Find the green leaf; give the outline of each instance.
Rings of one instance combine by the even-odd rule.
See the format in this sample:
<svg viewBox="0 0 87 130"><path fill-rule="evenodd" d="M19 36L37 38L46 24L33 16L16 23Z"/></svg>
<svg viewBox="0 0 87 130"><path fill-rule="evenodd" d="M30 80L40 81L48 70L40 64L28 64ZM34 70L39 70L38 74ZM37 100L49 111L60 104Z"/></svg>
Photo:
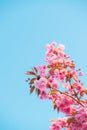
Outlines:
<svg viewBox="0 0 87 130"><path fill-rule="evenodd" d="M36 78L32 78L29 83L29 84L33 84Z"/></svg>
<svg viewBox="0 0 87 130"><path fill-rule="evenodd" d="M28 71L27 70L26 75L34 75L36 74L32 71Z"/></svg>
<svg viewBox="0 0 87 130"><path fill-rule="evenodd" d="M58 108L56 107L58 106L54 105L54 110Z"/></svg>
<svg viewBox="0 0 87 130"><path fill-rule="evenodd" d="M30 94L34 91L35 87L36 86L32 86L30 89Z"/></svg>
<svg viewBox="0 0 87 130"><path fill-rule="evenodd" d="M59 108L57 106L57 111L59 114Z"/></svg>
<svg viewBox="0 0 87 130"><path fill-rule="evenodd" d="M50 91L49 94L52 95L56 94L58 91L57 89L54 89Z"/></svg>
<svg viewBox="0 0 87 130"><path fill-rule="evenodd" d="M35 67L33 68L36 73L37 73L37 68Z"/></svg>
<svg viewBox="0 0 87 130"><path fill-rule="evenodd" d="M40 89L36 88L36 93L38 97L40 94Z"/></svg>

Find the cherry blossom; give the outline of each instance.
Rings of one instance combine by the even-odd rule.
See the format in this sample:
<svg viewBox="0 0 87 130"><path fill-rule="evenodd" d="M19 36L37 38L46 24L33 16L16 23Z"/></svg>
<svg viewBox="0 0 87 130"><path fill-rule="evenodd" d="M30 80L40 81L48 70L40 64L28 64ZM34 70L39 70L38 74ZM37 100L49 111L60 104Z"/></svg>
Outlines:
<svg viewBox="0 0 87 130"><path fill-rule="evenodd" d="M52 123L50 127L50 130L62 130L62 128L66 129L67 130L87 130L87 99L85 99L85 98L87 94L87 89L86 89L81 81L80 77L83 76L83 71L82 73L81 69L77 69L75 63L73 62L75 61L70 59L70 55L69 57L65 52L65 46L61 44L58 45L58 47L56 42L52 42L51 44L47 44L46 47L46 55L45 62L48 64L44 65L39 65L38 67L34 67L32 71L27 71L26 74L30 77L26 80L30 86L30 93L34 92L35 90L40 99L47 99L52 101L54 110L56 110L63 113L65 117L61 118L59 118L56 120L51 120Z"/></svg>

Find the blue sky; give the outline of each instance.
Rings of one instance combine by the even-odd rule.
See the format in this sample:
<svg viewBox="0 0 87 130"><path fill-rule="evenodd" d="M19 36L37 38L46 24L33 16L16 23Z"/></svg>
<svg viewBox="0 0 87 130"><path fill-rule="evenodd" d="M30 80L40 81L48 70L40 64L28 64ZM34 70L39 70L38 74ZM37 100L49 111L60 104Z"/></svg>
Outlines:
<svg viewBox="0 0 87 130"><path fill-rule="evenodd" d="M84 73L84 77L82 79L86 88L87 82L86 83L87 73L87 64L86 60L87 46L87 0L46 0L42 1L36 0L37 1L31 0L17 0L13 1L9 0L0 0L0 61L1 59L0 66L0 122L0 130L48 130L50 124L49 120L53 118L55 119L59 116L56 111L53 110L51 102L47 101L43 101L39 100L35 94L29 95L29 90L28 86L25 81L27 77L26 78L25 72L35 66L39 65L44 63L43 59L45 58L45 47L46 43L51 43L49 42L55 41L58 43L62 43L66 46L66 50L67 54L71 55L72 59L75 59L77 67L81 67Z"/></svg>

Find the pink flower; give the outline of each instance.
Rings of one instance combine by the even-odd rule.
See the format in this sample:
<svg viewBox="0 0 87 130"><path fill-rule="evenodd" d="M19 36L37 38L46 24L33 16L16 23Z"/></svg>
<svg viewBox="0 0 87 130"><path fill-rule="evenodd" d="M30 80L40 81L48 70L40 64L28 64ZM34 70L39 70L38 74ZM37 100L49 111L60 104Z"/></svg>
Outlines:
<svg viewBox="0 0 87 130"><path fill-rule="evenodd" d="M36 88L40 89L41 91L45 91L46 90L47 80L46 78L42 77L38 80L35 80L34 83Z"/></svg>
<svg viewBox="0 0 87 130"><path fill-rule="evenodd" d="M58 80L63 81L64 81L65 77L67 73L67 70L65 69L60 70L60 71L57 69L55 69L54 72L53 76L54 74L54 78L55 76Z"/></svg>
<svg viewBox="0 0 87 130"><path fill-rule="evenodd" d="M65 127L67 126L67 118L59 118L59 119L53 122L50 128L50 130L60 130Z"/></svg>
<svg viewBox="0 0 87 130"><path fill-rule="evenodd" d="M83 72L81 72L80 71L79 76L83 76Z"/></svg>
<svg viewBox="0 0 87 130"><path fill-rule="evenodd" d="M47 99L52 100L52 96L46 93L46 91L42 91L40 94L40 99Z"/></svg>
<svg viewBox="0 0 87 130"><path fill-rule="evenodd" d="M41 65L37 67L37 69L39 72L41 76L45 77L46 75L46 71L47 67L45 65Z"/></svg>
<svg viewBox="0 0 87 130"><path fill-rule="evenodd" d="M53 77L50 77L48 80L48 84L52 87L50 88L57 89L58 87L58 82L55 81Z"/></svg>
<svg viewBox="0 0 87 130"><path fill-rule="evenodd" d="M70 84L67 84L65 82L63 87L66 88L70 89L71 88Z"/></svg>
<svg viewBox="0 0 87 130"><path fill-rule="evenodd" d="M73 117L76 122L76 123L72 122L71 121L70 126L72 129L72 130L76 129L74 130L86 130L87 128L87 108L84 108L80 106L81 107L78 107L77 115L76 113Z"/></svg>
<svg viewBox="0 0 87 130"><path fill-rule="evenodd" d="M59 50L64 51L65 47L63 44L59 44L57 48L57 50Z"/></svg>
<svg viewBox="0 0 87 130"><path fill-rule="evenodd" d="M46 47L47 52L46 53L46 57L45 61L51 63L49 64L53 64L57 62L63 63L64 55L65 55L64 50L64 46L62 44L58 44L60 45L56 48L55 49L56 42L53 42L49 45L48 43Z"/></svg>
<svg viewBox="0 0 87 130"><path fill-rule="evenodd" d="M59 76L59 71L60 70L56 69L55 68L53 76L54 75L58 80Z"/></svg>
<svg viewBox="0 0 87 130"><path fill-rule="evenodd" d="M66 127L67 123L67 118L60 118L56 121L61 125L62 129L64 127Z"/></svg>
<svg viewBox="0 0 87 130"><path fill-rule="evenodd" d="M71 109L72 111L71 105L74 103L72 98L70 98L67 96L63 94L60 94L59 98L58 95L56 99L58 100L56 100L56 104L60 111L66 114L67 115L71 114Z"/></svg>
<svg viewBox="0 0 87 130"><path fill-rule="evenodd" d="M52 123L51 127L50 125L50 130L61 130L61 126L55 123Z"/></svg>
<svg viewBox="0 0 87 130"><path fill-rule="evenodd" d="M53 79L55 78L52 77L48 78L49 85L50 84L55 80Z"/></svg>
<svg viewBox="0 0 87 130"><path fill-rule="evenodd" d="M54 81L51 86L52 86L53 89L57 89L58 87L58 83Z"/></svg>
<svg viewBox="0 0 87 130"><path fill-rule="evenodd" d="M77 90L80 92L82 91L82 87L83 85L77 82L78 83L73 84L73 85L76 89Z"/></svg>

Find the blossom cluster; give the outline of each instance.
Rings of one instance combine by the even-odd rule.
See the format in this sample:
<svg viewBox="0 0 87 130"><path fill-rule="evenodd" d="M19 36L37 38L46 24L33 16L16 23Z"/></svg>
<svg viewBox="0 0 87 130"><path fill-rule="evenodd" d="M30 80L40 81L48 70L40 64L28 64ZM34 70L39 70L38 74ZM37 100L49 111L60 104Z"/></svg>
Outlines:
<svg viewBox="0 0 87 130"><path fill-rule="evenodd" d="M33 93L31 92L36 91L37 95L41 98L39 99L48 99L52 101L54 109L60 112L64 113L65 117L63 118L59 118L56 120L51 120L52 124L50 127L50 130L60 130L63 128L65 128L67 130L86 130L87 128L87 99L84 99L84 95L86 95L87 93L87 88L86 90L83 86L83 84L80 79L80 76L83 76L81 69L76 69L76 66L73 59L72 61L69 56L65 53L65 49L64 45L60 44L57 47L56 42L52 42L51 44L47 44L46 47L46 55L45 62L47 62L47 65L39 65L38 67L34 67L32 71L27 71L26 74L30 76L27 80L30 86L30 93Z"/></svg>

